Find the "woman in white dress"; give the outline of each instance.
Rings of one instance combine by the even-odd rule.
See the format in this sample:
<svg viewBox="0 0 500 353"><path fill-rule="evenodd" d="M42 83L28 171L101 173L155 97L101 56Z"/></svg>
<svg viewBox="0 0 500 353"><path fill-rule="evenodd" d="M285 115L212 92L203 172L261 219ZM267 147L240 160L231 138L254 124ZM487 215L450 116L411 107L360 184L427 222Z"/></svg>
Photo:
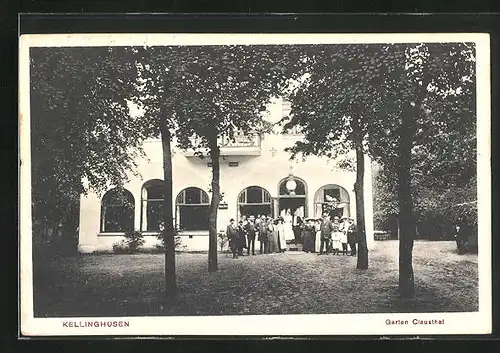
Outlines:
<svg viewBox="0 0 500 353"><path fill-rule="evenodd" d="M320 219L316 219L315 222L316 238L315 249L320 249L321 247L321 221Z"/></svg>
<svg viewBox="0 0 500 353"><path fill-rule="evenodd" d="M283 253L286 249L287 250L286 242L284 234L284 222L282 217L279 217L278 220L277 228L278 232L278 240L281 253L282 251Z"/></svg>
<svg viewBox="0 0 500 353"><path fill-rule="evenodd" d="M292 224L293 217L292 216L290 210L287 210L284 217L283 218L284 222L283 224L285 241L290 241L295 239Z"/></svg>

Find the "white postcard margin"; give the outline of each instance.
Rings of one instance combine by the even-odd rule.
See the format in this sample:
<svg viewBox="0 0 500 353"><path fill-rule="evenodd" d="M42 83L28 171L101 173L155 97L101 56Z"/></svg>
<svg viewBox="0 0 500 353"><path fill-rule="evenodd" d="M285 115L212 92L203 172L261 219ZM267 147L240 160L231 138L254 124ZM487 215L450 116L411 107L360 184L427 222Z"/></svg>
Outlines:
<svg viewBox="0 0 500 353"><path fill-rule="evenodd" d="M257 335L269 337L279 336L328 335L401 335L488 334L492 332L491 222L491 165L490 142L491 120L490 57L490 39L487 33L443 33L387 34L383 33L331 34L320 33L258 34L187 34L181 33L157 34L64 34L24 35L20 36L19 66L20 196L20 289L21 333L27 336L122 335L145 336L209 335ZM438 313L285 315L174 317L125 317L71 318L35 318L33 312L31 189L30 130L30 98L29 47L115 46L192 45L264 44L337 44L360 43L417 43L421 42L431 43L442 42L472 42L476 43L477 95L477 120L478 231L479 311L472 313ZM418 324L419 320L445 320L443 325L430 325ZM389 324L398 320L409 324Z"/></svg>

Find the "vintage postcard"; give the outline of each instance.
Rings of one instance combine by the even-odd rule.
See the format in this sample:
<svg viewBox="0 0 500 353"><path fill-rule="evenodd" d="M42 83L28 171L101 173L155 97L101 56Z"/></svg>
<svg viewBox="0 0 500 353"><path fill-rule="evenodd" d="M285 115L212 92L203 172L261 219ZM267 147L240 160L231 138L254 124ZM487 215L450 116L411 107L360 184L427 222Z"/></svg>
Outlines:
<svg viewBox="0 0 500 353"><path fill-rule="evenodd" d="M487 334L492 332L490 157L490 35L479 33L368 34L192 34L164 34L61 34L20 36L19 70L20 192L20 284L21 334L25 336L103 336L255 335L264 337L331 335L400 335Z"/></svg>

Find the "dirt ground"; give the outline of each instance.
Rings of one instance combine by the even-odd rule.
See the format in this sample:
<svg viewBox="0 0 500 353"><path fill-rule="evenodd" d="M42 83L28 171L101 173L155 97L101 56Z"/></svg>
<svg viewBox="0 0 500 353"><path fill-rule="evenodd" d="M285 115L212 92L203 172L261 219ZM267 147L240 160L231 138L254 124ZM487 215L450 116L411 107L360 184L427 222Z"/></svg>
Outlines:
<svg viewBox="0 0 500 353"><path fill-rule="evenodd" d="M167 305L164 300L164 256L159 254L113 255L83 255L76 258L57 259L47 266L35 270L34 283L35 317L69 316L201 315L358 313L405 312L450 312L478 310L478 271L477 254L458 255L453 242L416 241L414 248L414 265L416 298L411 300L400 300L397 294L398 268L398 241L380 241L369 251L369 270L356 270L356 258L342 255L321 255L298 252L293 253L246 256L233 260L229 254L219 254L219 270L215 273L207 273L208 254L181 253L176 256L179 297L176 303Z"/></svg>

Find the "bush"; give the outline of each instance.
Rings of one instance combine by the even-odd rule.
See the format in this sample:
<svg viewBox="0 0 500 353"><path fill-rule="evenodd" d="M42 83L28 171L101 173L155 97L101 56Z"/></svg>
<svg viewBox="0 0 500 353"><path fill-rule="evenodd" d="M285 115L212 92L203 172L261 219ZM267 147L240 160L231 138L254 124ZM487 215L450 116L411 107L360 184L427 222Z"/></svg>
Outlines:
<svg viewBox="0 0 500 353"><path fill-rule="evenodd" d="M137 231L129 231L125 233L125 239L113 244L113 252L121 254L130 253L136 253L139 249L145 242L144 237L141 232Z"/></svg>
<svg viewBox="0 0 500 353"><path fill-rule="evenodd" d="M125 240L122 240L118 242L113 244L113 252L116 254L127 254L131 253L131 251Z"/></svg>
<svg viewBox="0 0 500 353"><path fill-rule="evenodd" d="M141 232L137 231L130 231L125 233L126 243L131 251L132 253L137 252L140 247L145 243L144 237Z"/></svg>

